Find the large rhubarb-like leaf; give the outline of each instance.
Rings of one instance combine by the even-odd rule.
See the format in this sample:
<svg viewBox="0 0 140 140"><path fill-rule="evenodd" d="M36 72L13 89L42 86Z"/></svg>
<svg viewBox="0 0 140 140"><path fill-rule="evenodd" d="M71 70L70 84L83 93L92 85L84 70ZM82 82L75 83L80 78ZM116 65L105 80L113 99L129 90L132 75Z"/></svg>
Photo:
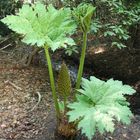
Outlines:
<svg viewBox="0 0 140 140"><path fill-rule="evenodd" d="M132 116L132 114L128 106L129 104L124 96L125 95L132 95L136 91L127 85L123 85L121 81L110 79L106 82L96 78L96 77L91 76L89 80L83 78L82 81L82 89L78 90L80 94L77 95L77 101L68 105L68 106L71 110L66 114L69 116L69 121L71 122L79 120L78 127L78 129L81 129L82 133L83 133L91 140L97 130L101 133L105 132L105 131L109 132L113 132L114 128L114 120L120 121L123 123L128 124L130 123L130 119Z"/></svg>
<svg viewBox="0 0 140 140"><path fill-rule="evenodd" d="M55 9L52 5L49 5L46 10L46 6L40 3L38 3L31 6L27 5L28 4L23 5L23 6L16 15L9 15L0 21L8 25L8 27L17 33L23 35L23 42L32 45L42 46L46 45L52 49L53 51L60 47L67 47L67 45L73 45L75 44L73 39L69 37L74 32L76 28L76 24L74 22L71 18L71 10L68 8L63 8L59 10Z"/></svg>

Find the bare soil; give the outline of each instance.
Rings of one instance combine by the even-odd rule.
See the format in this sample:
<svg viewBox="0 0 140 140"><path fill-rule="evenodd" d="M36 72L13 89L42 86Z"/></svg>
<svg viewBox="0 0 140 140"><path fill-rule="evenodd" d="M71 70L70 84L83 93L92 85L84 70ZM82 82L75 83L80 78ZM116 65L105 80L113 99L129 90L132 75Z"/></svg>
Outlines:
<svg viewBox="0 0 140 140"><path fill-rule="evenodd" d="M9 139L18 140L62 140L66 139L57 135L55 130L56 124L55 115L53 107L53 103L51 93L47 68L42 66L37 66L33 65L27 68L20 68L17 62L19 61L18 56L13 55L12 50L10 51L0 52L0 140L11 140ZM102 136L97 134L94 138L94 140L140 140L140 115L136 114L132 120L131 125L127 126L120 124L117 125L116 129L113 134L106 134ZM86 140L85 136L78 135L74 140ZM36 105L38 101L38 94L42 95L41 96L41 100L37 106Z"/></svg>

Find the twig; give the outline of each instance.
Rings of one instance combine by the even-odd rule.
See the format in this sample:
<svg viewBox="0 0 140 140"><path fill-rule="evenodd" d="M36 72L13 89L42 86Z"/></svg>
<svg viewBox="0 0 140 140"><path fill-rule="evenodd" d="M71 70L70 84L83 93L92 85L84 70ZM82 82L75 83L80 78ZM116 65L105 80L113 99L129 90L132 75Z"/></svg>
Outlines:
<svg viewBox="0 0 140 140"><path fill-rule="evenodd" d="M5 49L9 47L10 46L12 45L10 44L7 45L0 49L0 51Z"/></svg>
<svg viewBox="0 0 140 140"><path fill-rule="evenodd" d="M16 89L22 91L22 88L21 88L10 81L8 80L3 83L8 84L9 84L15 88Z"/></svg>
<svg viewBox="0 0 140 140"><path fill-rule="evenodd" d="M3 36L1 40L0 39L0 44L4 43L5 42L10 39L12 39L15 35L14 34L10 35L12 34L9 35L3 39Z"/></svg>
<svg viewBox="0 0 140 140"><path fill-rule="evenodd" d="M7 54L12 53L7 51L1 50L0 50L1 53L6 53Z"/></svg>
<svg viewBox="0 0 140 140"><path fill-rule="evenodd" d="M6 38L0 42L0 44L1 44L9 39L10 38Z"/></svg>
<svg viewBox="0 0 140 140"><path fill-rule="evenodd" d="M31 112L38 106L40 102L42 97L40 93L38 92L37 91L38 96L38 100L37 104L28 112Z"/></svg>

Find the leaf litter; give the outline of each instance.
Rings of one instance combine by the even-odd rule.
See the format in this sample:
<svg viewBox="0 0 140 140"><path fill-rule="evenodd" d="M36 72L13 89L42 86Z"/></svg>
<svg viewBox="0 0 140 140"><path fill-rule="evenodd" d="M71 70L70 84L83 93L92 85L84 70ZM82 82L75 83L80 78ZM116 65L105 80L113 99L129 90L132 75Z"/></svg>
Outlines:
<svg viewBox="0 0 140 140"><path fill-rule="evenodd" d="M19 68L17 63L19 58L13 57L10 52L6 53L4 52L0 52L0 140L14 139L17 140L61 140L65 138L59 137L61 138L55 136L55 129L56 125L55 118L55 114L53 108L53 102L52 102L48 75L46 67L38 66L31 66L25 69L23 68ZM102 136L97 134L94 138L96 140L138 140L140 137L140 116L136 115L133 119L131 125L127 126L121 125L123 124L118 124L116 129L113 134L106 134ZM86 140L85 136L78 135L76 140ZM42 96L39 102L38 92Z"/></svg>

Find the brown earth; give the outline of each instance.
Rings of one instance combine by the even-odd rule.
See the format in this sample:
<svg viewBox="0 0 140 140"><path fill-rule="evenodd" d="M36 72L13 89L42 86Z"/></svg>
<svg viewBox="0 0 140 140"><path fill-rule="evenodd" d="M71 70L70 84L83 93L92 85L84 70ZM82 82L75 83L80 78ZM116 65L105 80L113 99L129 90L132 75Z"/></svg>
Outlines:
<svg viewBox="0 0 140 140"><path fill-rule="evenodd" d="M50 88L48 73L46 67L38 66L31 66L25 69L19 67L17 63L19 59L17 56L13 55L13 51L9 51L5 52L0 52L0 140L7 140L11 139L16 140L64 140L64 138L55 135L55 129L56 125L55 116ZM140 140L140 115L135 115L130 126L126 126L118 124L116 129L113 134L106 134L102 136L98 135L94 136L94 140ZM79 135L74 139L79 140L86 140L85 137ZM41 95L41 100L37 106L36 105L38 101L38 95Z"/></svg>

